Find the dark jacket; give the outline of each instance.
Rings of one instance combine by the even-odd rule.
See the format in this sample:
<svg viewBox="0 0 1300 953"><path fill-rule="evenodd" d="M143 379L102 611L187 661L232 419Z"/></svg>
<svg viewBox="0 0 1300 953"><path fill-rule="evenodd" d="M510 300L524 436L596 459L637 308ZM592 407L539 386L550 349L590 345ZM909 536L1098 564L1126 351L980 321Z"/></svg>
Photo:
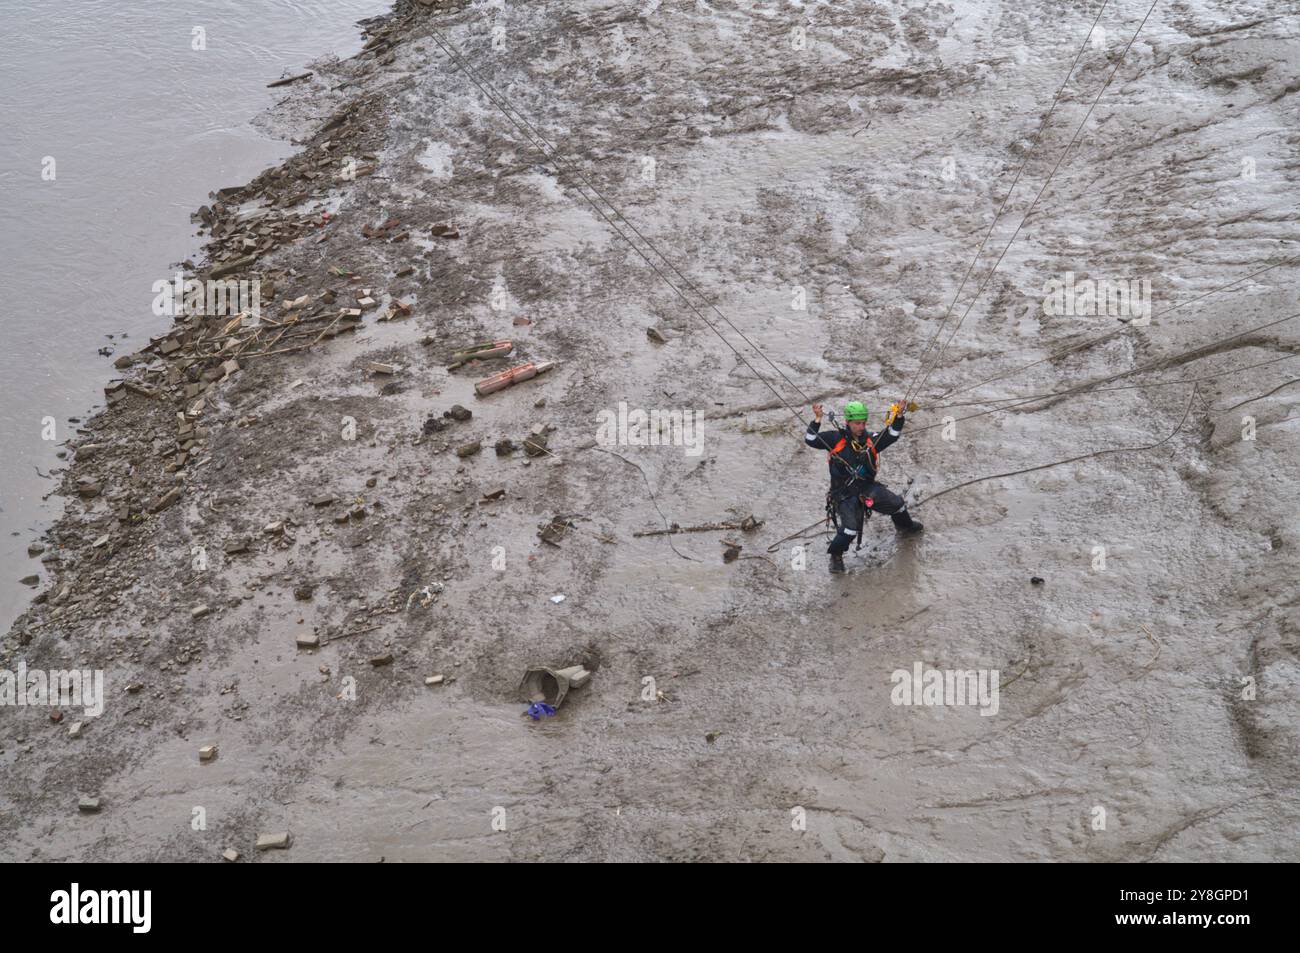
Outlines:
<svg viewBox="0 0 1300 953"><path fill-rule="evenodd" d="M875 481L878 468L878 453L893 444L899 437L905 421L900 417L884 431L866 434L867 442L861 449L855 449L851 435L847 429L834 428L822 432L816 419L809 423L805 438L808 447L827 451L831 481L831 492L836 500L866 491Z"/></svg>

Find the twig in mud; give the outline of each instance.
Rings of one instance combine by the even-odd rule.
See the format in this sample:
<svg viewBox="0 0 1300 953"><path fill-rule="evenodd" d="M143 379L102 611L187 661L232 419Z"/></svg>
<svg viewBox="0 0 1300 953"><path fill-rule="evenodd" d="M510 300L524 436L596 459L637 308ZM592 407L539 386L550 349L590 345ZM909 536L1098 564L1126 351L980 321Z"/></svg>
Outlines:
<svg viewBox="0 0 1300 953"><path fill-rule="evenodd" d="M558 456L545 447L543 447L536 443L531 443L525 440L525 446L530 446L556 459L560 459Z"/></svg>
<svg viewBox="0 0 1300 953"><path fill-rule="evenodd" d="M1027 659L1026 661L1025 667L1018 673L1006 682L1001 684L999 691L1004 690L1009 685L1015 682L1029 670L1031 662Z"/></svg>
<svg viewBox="0 0 1300 953"><path fill-rule="evenodd" d="M646 537L668 535L681 533L702 532L725 530L741 530L745 526L739 522L716 522L718 523L702 524L696 526L684 527L674 524L668 528L660 530L637 531L631 534L635 537Z"/></svg>
<svg viewBox="0 0 1300 953"><path fill-rule="evenodd" d="M785 537L768 547L766 551L770 553L776 552L782 544L789 541L803 536L819 526L823 526L828 521L824 517L810 525Z"/></svg>
<svg viewBox="0 0 1300 953"><path fill-rule="evenodd" d="M240 343L239 347L235 349L232 356L238 357L247 348L260 338L261 329L254 329L254 333ZM267 347L273 347L275 342L273 340Z"/></svg>
<svg viewBox="0 0 1300 953"><path fill-rule="evenodd" d="M269 350L258 351L240 355L241 359L264 356L269 356L305 350L311 346L307 344L301 344L288 347Z"/></svg>
<svg viewBox="0 0 1300 953"><path fill-rule="evenodd" d="M321 641L322 646L344 638L377 630L382 627L378 625L366 628L343 633Z"/></svg>
<svg viewBox="0 0 1300 953"><path fill-rule="evenodd" d="M637 469L644 481L652 503L667 528L671 525L659 505L644 469L638 464L615 452L593 445L590 449L610 455ZM670 539L669 544L675 554L686 561L701 561L695 558L685 555L678 550Z"/></svg>
<svg viewBox="0 0 1300 953"><path fill-rule="evenodd" d="M283 348L250 353L242 356L244 357L269 356L277 354L292 353L307 350L314 346L329 331L329 327L316 338L316 339L309 343L299 344Z"/></svg>
<svg viewBox="0 0 1300 953"><path fill-rule="evenodd" d="M904 618L895 624L901 625L911 621L929 610L930 606L928 605Z"/></svg>
<svg viewBox="0 0 1300 953"><path fill-rule="evenodd" d="M267 88L276 88L291 84L313 76L311 71L301 74L284 78L267 84Z"/></svg>
<svg viewBox="0 0 1300 953"><path fill-rule="evenodd" d="M1145 668L1150 669L1159 657L1162 650L1162 645L1155 638L1145 624L1140 624L1140 627L1145 635L1156 647L1156 653L1146 664Z"/></svg>
<svg viewBox="0 0 1300 953"><path fill-rule="evenodd" d="M319 335L312 342L313 346L326 336L338 323L341 319L341 316L335 318L325 329L321 331Z"/></svg>

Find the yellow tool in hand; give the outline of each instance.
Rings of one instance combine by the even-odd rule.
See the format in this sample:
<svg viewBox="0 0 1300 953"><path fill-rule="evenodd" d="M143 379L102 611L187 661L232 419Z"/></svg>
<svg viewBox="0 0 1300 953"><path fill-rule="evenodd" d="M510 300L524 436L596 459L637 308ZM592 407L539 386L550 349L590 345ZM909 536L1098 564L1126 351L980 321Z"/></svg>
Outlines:
<svg viewBox="0 0 1300 953"><path fill-rule="evenodd" d="M888 415L885 422L887 426L891 425L895 419L903 410L903 405L901 401L890 405ZM918 405L914 401L910 401L906 403L906 412L912 412L918 409Z"/></svg>

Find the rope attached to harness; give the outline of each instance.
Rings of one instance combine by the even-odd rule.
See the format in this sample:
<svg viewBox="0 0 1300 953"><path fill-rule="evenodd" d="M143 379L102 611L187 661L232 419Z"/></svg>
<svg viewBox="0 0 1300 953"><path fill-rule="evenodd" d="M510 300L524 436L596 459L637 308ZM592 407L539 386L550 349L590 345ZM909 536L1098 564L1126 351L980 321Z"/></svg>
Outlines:
<svg viewBox="0 0 1300 953"><path fill-rule="evenodd" d="M860 550L865 531L865 524L870 518L874 504L873 498L859 496L862 505L861 516L857 526L856 539L854 549L855 553ZM837 535L840 531L840 526L838 510L838 504L833 495L833 491L828 490L826 494L826 522Z"/></svg>

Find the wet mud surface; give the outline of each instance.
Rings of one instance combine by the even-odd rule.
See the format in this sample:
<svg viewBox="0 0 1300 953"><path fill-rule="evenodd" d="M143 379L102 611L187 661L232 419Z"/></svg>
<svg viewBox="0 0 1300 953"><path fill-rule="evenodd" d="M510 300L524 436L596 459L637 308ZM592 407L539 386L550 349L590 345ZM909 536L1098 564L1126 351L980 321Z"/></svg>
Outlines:
<svg viewBox="0 0 1300 953"><path fill-rule="evenodd" d="M1299 310L1291 267L1161 316L1161 312L1295 254L1297 21L1278 3L1186 2L1159 6L925 388L880 477L908 495L928 531L910 540L873 518L845 577L828 576L821 528L781 541L821 517L827 471L787 410L582 197L578 181L532 148L439 46L443 35L705 295L805 393L749 357L792 405L865 398L875 415L907 388L1094 15L1046 3L812 4L795 13L745 4L400 5L359 56L320 72L264 123L302 144L298 156L210 208L213 262L234 261L251 232L268 317L327 335L277 325L228 340L189 329L140 358L118 400L92 423L63 479L68 513L46 536L39 600L0 643L4 667L105 669L107 701L101 717L12 707L0 723L0 800L6 860L214 860L233 846L248 860L1297 860L1299 387L1287 386L1300 345L1295 323L1229 337ZM1082 57L975 274L991 266L1122 53L1142 13L1126 6ZM1044 314L1043 284L1065 276L1151 279L1152 322ZM893 704L891 673L915 667L1001 672L998 710ZM700 412L703 449L596 445L601 416L619 407ZM946 407L937 397L1116 329L1109 340L949 399L950 403L1039 393L1168 361L1102 389L927 429L981 407ZM517 683L531 664L587 666L593 678L544 721L525 718ZM473 381L521 361L556 361L549 374L479 399ZM504 338L516 344L510 360L447 370L459 347ZM1162 440L1153 450L1107 454L928 497L969 479ZM664 526L739 521L753 513L758 529L637 536ZM547 453L493 451L546 426ZM290 850L255 853L257 834L288 830ZM365 289L376 302L359 320L335 321ZM537 531L556 518L569 525L552 546ZM278 332L312 347L272 354ZM334 174L346 157L361 165L355 180Z"/></svg>

